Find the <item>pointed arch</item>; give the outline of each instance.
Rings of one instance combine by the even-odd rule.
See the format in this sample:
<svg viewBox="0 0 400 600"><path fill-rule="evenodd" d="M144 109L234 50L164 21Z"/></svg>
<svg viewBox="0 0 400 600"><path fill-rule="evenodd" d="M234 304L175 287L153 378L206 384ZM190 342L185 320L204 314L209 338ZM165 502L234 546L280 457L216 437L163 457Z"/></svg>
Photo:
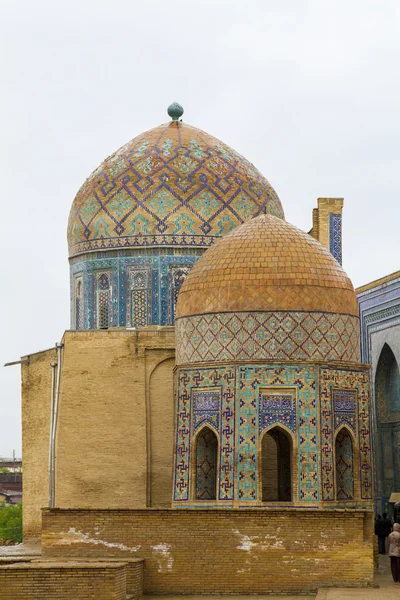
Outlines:
<svg viewBox="0 0 400 600"><path fill-rule="evenodd" d="M209 424L205 424L198 432L194 440L194 460L193 464L194 470L194 498L197 500L211 501L217 499L218 475L219 435Z"/></svg>
<svg viewBox="0 0 400 600"><path fill-rule="evenodd" d="M264 431L260 441L260 454L261 458L260 463L261 498L263 502L290 502L293 498L293 441L291 433L286 427L279 425L274 425Z"/></svg>
<svg viewBox="0 0 400 600"><path fill-rule="evenodd" d="M110 325L110 273L100 273L97 277L97 327L101 329L107 329Z"/></svg>
<svg viewBox="0 0 400 600"><path fill-rule="evenodd" d="M355 496L355 486L354 477L355 467L354 444L354 438L351 431L346 426L342 426L336 434L335 439L335 478L336 500L352 500Z"/></svg>
<svg viewBox="0 0 400 600"><path fill-rule="evenodd" d="M396 419L393 413L400 412L400 372L398 363L394 354L389 344L385 341L380 354L375 375L375 390L377 401L377 407L378 417L381 422L387 422Z"/></svg>
<svg viewBox="0 0 400 600"><path fill-rule="evenodd" d="M83 291L82 278L77 278L75 281L75 329L79 330L83 329Z"/></svg>

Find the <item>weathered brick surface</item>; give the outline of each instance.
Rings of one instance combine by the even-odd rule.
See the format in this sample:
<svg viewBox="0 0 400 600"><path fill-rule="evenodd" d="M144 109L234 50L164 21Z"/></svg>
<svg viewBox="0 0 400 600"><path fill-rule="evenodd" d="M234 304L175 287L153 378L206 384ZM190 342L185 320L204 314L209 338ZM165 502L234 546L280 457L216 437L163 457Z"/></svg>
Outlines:
<svg viewBox="0 0 400 600"><path fill-rule="evenodd" d="M95 563L89 564L53 562L55 563L22 563L0 567L0 600L94 600L126 600L126 581L125 566L119 563L113 564Z"/></svg>
<svg viewBox="0 0 400 600"><path fill-rule="evenodd" d="M368 511L328 510L324 511L288 510L202 510L173 509L169 510L43 510L42 552L45 557L56 559L61 556L122 557L135 555L145 558L144 593L166 594L171 593L202 594L225 593L291 593L311 591L323 586L371 586L373 577L372 514Z"/></svg>
<svg viewBox="0 0 400 600"><path fill-rule="evenodd" d="M97 508L140 507L152 506L169 507L171 503L174 429L173 374L175 347L174 327L148 328L142 332L126 331L126 329L66 332L64 338L56 449L56 506L68 506ZM24 536L40 536L41 508L48 505L48 472L51 382L51 361L57 361L55 349L29 356L29 362L22 367L22 405L24 472Z"/></svg>
<svg viewBox="0 0 400 600"><path fill-rule="evenodd" d="M48 504L48 472L49 450L51 390L51 362L56 362L57 357L55 348L28 356L30 363L23 364L21 369L22 385L22 451L24 459L23 464L23 517L24 537L40 535L41 514L40 509Z"/></svg>

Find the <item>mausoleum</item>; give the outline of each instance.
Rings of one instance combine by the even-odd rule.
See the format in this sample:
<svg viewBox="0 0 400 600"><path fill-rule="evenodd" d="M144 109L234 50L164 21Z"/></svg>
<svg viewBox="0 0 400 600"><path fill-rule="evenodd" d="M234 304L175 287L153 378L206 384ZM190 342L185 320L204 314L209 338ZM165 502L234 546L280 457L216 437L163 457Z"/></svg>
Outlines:
<svg viewBox="0 0 400 600"><path fill-rule="evenodd" d="M184 109L175 103L168 110L172 121L136 137L104 161L83 184L72 205L68 226L71 279L71 327L55 347L22 358L22 405L24 481L24 536L41 538L41 558L0 567L0 586L7 600L30 597L89 598L95 585L99 600L135 598L142 594L228 594L307 593L320 587L373 585L373 481L369 365L361 363L359 311L355 291L341 264L342 198L319 198L308 234L285 221L282 205L272 186L251 163L219 140L181 121Z"/></svg>

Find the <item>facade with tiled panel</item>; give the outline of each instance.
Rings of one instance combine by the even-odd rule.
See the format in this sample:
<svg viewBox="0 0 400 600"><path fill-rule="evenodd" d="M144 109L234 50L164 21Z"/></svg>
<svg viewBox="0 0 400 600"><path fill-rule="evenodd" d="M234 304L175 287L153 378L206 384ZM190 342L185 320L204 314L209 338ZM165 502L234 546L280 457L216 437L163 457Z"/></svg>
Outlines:
<svg viewBox="0 0 400 600"><path fill-rule="evenodd" d="M371 364L372 406L374 438L374 449L376 469L376 509L378 513L387 512L393 515L393 503L389 503L392 493L400 493L400 315L400 271L356 289L359 304L361 324L361 351L363 361Z"/></svg>

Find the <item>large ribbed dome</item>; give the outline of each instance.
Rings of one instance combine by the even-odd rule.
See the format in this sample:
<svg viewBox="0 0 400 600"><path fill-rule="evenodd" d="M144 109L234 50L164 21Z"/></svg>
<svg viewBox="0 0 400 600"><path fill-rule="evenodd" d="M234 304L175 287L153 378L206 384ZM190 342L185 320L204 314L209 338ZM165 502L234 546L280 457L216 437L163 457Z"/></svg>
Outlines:
<svg viewBox="0 0 400 600"><path fill-rule="evenodd" d="M80 189L72 205L68 227L69 256L89 251L147 246L209 246L219 237L252 217L265 212L284 219L283 209L276 193L269 183L250 162L217 139L189 125L175 120L146 132L133 139L107 159L93 172Z"/></svg>
<svg viewBox="0 0 400 600"><path fill-rule="evenodd" d="M222 238L199 259L181 288L177 306L176 318L200 314L245 311L313 311L346 314L358 316L358 307L353 285L341 266L321 244L309 235L283 220L270 215L261 215L242 225Z"/></svg>

